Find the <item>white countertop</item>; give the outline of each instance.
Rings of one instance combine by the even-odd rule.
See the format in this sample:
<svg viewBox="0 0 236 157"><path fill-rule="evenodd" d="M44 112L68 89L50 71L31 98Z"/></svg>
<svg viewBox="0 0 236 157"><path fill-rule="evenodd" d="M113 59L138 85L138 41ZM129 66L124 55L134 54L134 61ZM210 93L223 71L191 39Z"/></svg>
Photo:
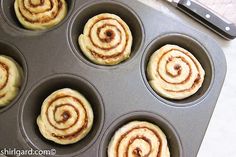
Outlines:
<svg viewBox="0 0 236 157"><path fill-rule="evenodd" d="M185 23L199 30L208 34L217 41L222 48L226 56L227 62L227 74L225 82L220 96L213 115L204 139L200 149L197 157L235 157L236 155L236 94L236 39L232 41L227 41L217 35L189 17L176 9L162 0L138 0L158 10L167 14L172 17Z"/></svg>

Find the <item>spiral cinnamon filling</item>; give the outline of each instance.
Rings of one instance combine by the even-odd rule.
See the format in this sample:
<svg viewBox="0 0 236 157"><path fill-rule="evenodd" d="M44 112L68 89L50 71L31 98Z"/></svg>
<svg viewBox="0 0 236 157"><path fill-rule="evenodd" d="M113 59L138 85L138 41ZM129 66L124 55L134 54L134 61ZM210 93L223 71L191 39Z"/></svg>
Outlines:
<svg viewBox="0 0 236 157"><path fill-rule="evenodd" d="M44 102L42 107L41 114L37 120L38 125L43 136L48 139L60 144L69 144L74 143L82 139L90 130L92 126L93 120L93 113L90 105L86 99L76 91L69 89L62 89L55 92L48 97Z"/></svg>
<svg viewBox="0 0 236 157"><path fill-rule="evenodd" d="M5 76L6 77L1 76L2 79L2 77L6 79L5 80L4 79L3 84L1 80L0 89L1 90L6 87L7 83L8 83L9 75L9 69L7 65L3 63L0 62L0 67L4 74L0 74Z"/></svg>
<svg viewBox="0 0 236 157"><path fill-rule="evenodd" d="M192 74L192 71L191 66L185 58L181 56L175 56L175 58L179 58L183 62L188 66L190 70L188 75L186 79L181 82L175 82L177 83L169 82L167 81L169 80L165 80L164 76L162 76L162 72L161 74L159 68L157 68L158 73L162 80L163 80L168 83L170 83L178 85L186 83L190 78ZM174 69L178 71L178 74L176 75L174 75L169 72L167 66L166 69L166 74L167 74L171 77L178 77L181 73L182 72L181 67L180 65L176 64L174 67ZM191 88L178 91L168 90L170 92L183 92L189 90L190 90L196 86L194 85L198 83L201 78L200 75L198 74L198 76L195 80ZM197 68L198 72L199 73L200 72L199 69L198 65L189 54L184 51L181 51L181 53L183 53L191 59L194 64L195 67ZM173 51L180 51L179 49L173 48L163 54L158 63L158 65L160 65L160 61L162 60L165 55ZM172 59L173 61L173 56L171 59L167 60L166 66ZM197 79L198 81L196 81Z"/></svg>
<svg viewBox="0 0 236 157"><path fill-rule="evenodd" d="M125 31L125 28L122 23L120 23L117 19L113 18L101 18L96 21L95 22L90 29L89 34L89 38L90 36L91 41L95 47L99 48L106 51L109 50L116 48L119 44L120 45L122 38L121 31L115 26L117 25L108 24L104 24L104 25L99 27L97 30L97 35L100 41L103 42L107 42L105 43L111 42L114 37L118 35L120 40L119 41L116 45L109 47L102 47L96 44L96 43L92 37L91 35L91 31L96 23L104 20L114 20L120 24ZM101 29L105 28L106 26L110 26L115 28L119 34L115 34L112 30L107 30L105 34L106 34L106 35L105 39L100 37L100 35L99 35L101 31ZM117 52L117 54L122 54L124 51L127 45L127 41L129 40L129 37L127 33L126 34L126 42L124 47L123 48L120 52ZM103 59L105 57L111 57L108 55L109 56L101 55ZM95 53L97 52L92 51Z"/></svg>
<svg viewBox="0 0 236 157"><path fill-rule="evenodd" d="M202 85L204 78L205 73L202 67L195 57L191 53L184 49L175 45L165 45L154 53L151 57L148 66L147 72L150 85L154 88L155 91L165 97L173 99L182 99L192 95L193 94L198 91L198 90Z"/></svg>
<svg viewBox="0 0 236 157"><path fill-rule="evenodd" d="M192 71L191 66L185 58L181 56L175 56L175 58L177 58L181 59L181 61L185 63L189 67L190 71L186 79L181 82L174 83L172 82L168 82L168 80L165 80L164 76L162 76L162 73L160 71L159 66L157 67L157 71L162 80L163 80L168 83L176 84L176 85L180 84L184 84L185 82L189 81L190 77L191 77ZM170 72L169 73L169 69L167 67L168 63L172 61L173 59L173 57L169 58L166 62L166 74L167 74L171 77L177 77L181 74L182 70L182 69L181 65L177 64L174 65L174 68L177 72L178 70L178 73L174 75ZM195 60L186 52L185 51L181 51L181 53L183 53L191 59L198 71L199 74L200 72L199 64L197 64ZM162 60L165 55L173 51L180 51L179 49L173 48L163 54L159 61L158 62L158 66L159 64L160 66L160 61ZM199 80L201 79L200 75L198 75L198 77L194 80ZM198 81L194 81L194 83L198 83ZM185 89L188 90L192 90L190 89ZM193 83L193 85L192 88L194 85ZM169 91L171 91L170 89ZM176 92L178 92L177 90Z"/></svg>
<svg viewBox="0 0 236 157"><path fill-rule="evenodd" d="M100 41L106 43L110 43L115 37L116 36L117 36L114 31L110 29L109 31L109 29L104 32L105 36L104 38L100 37L101 30L105 28L107 26L116 27L115 25L107 24L102 25L104 26L100 26L97 30L97 35ZM89 35L90 38L92 43L94 46L103 50L110 50L116 48L121 42L121 40L118 41L120 42L117 42L114 46L108 47L102 47L97 44L96 43L92 37L91 35L91 31L95 24L94 24L90 30ZM116 31L120 33L119 34L120 38L121 39L122 39L121 32L120 30L116 28ZM103 19L99 20L96 22L103 20L104 20L106 19ZM107 20L109 19L107 18L106 18ZM113 20L115 20L114 18ZM111 18L110 19L111 21Z"/></svg>
<svg viewBox="0 0 236 157"><path fill-rule="evenodd" d="M116 151L118 155L119 153L119 149L122 139L126 138L126 136L130 133L135 130L144 129L145 131L145 129L149 130L155 134L157 139L158 139L159 145L159 150L163 149L162 148L162 142L160 137L157 132L154 132L156 131L146 127L135 127L137 128L133 128L126 133L120 136L122 137L120 138L118 143L117 146ZM142 155L142 156L146 156L148 157L150 154L152 149L151 140L151 139L144 137L146 136L140 135L135 136L137 137L132 137L129 141L129 145L128 145L126 150L125 153L127 157L128 157L128 153L130 148L129 146L133 143L134 143L135 140L139 139L144 141L149 144L150 148L148 153L144 155ZM142 149L141 151L141 149L137 147L134 151L133 149L133 154L139 156L141 156ZM158 151L157 157L160 157L160 153L162 152Z"/></svg>
<svg viewBox="0 0 236 157"><path fill-rule="evenodd" d="M169 157L169 151L166 138L164 134L160 129L160 128L155 125L148 122L143 122L135 121L127 124L118 130L113 137L109 145L108 150L108 157L118 157L122 156L129 157Z"/></svg>
<svg viewBox="0 0 236 157"><path fill-rule="evenodd" d="M18 19L23 26L27 28L35 30L38 29L45 29L53 26L60 22L65 16L67 13L67 5L65 1L66 0L15 0L15 11Z"/></svg>
<svg viewBox="0 0 236 157"><path fill-rule="evenodd" d="M84 33L79 37L79 43L82 50L87 57L96 63L101 64L117 64L122 61L129 57L130 53L131 53L132 39L132 35L130 30L126 23L119 17L113 14L103 13L105 14L100 14L90 19L87 23L84 29Z"/></svg>
<svg viewBox="0 0 236 157"><path fill-rule="evenodd" d="M52 133L52 136L62 139L63 138L68 138L75 137L79 135L81 131L87 127L87 120L88 116L87 115L86 110L83 103L78 99L69 95L67 95L61 96L63 95L56 97L55 99L50 102L49 103L49 104L46 111L47 119L51 126L58 130L66 130L74 126L79 119L79 112L77 108L70 104L61 104L55 107L55 110L54 108L53 113L54 117L53 115L55 121L60 124L61 123L65 123L68 119L69 121L70 115L69 111L66 110L60 115L64 118L61 120L57 121L55 118L55 114L58 109L58 108L62 107L69 106L73 108L77 115L76 120L70 126L63 128L59 128L53 124L50 120L48 116L48 109L52 103L53 104L56 101L63 98L71 98L78 103L83 107L83 112L85 113L85 117L83 121L83 126L82 126L75 131L75 132L68 135L57 135L54 133Z"/></svg>
<svg viewBox="0 0 236 157"><path fill-rule="evenodd" d="M151 152L152 148L151 144L151 140L143 136L138 136L133 138L132 138L129 143L129 145L133 144L135 141L136 140L142 140L149 144L150 146L148 153L147 153L143 156L149 156ZM138 147L136 147L132 152L133 155L139 157L141 157L143 153L142 154L142 149L141 149ZM130 151L129 148L130 150L130 146L126 152L126 156L128 156L128 152Z"/></svg>
<svg viewBox="0 0 236 157"><path fill-rule="evenodd" d="M0 55L0 107L8 105L17 95L19 91L20 85L21 87L21 82L23 77L22 70L21 68L15 60L10 57L2 55Z"/></svg>
<svg viewBox="0 0 236 157"><path fill-rule="evenodd" d="M40 19L36 19L34 20L29 18L24 15L24 12L26 12L32 15L33 16L34 16L41 13L47 12L51 10L53 8L54 4L52 0L50 0L50 4L51 3L49 8L41 12L34 13L29 10L29 9L25 7L25 1L22 0L23 6L22 4L23 10L19 10L21 14L25 21L27 21L31 23L46 23L56 18L62 7L62 2L59 0L58 1L57 9L58 8L56 11L51 12L51 16L44 16L44 18ZM43 6L44 2L44 0L41 0L39 4L33 5L35 4L32 4L31 0L29 0L30 7L35 8L41 6Z"/></svg>
<svg viewBox="0 0 236 157"><path fill-rule="evenodd" d="M6 76L3 78L7 78L3 81L3 84L1 80L0 86L0 90L1 90L6 87L6 86L8 82L9 74L9 70L7 65L3 63L0 62L0 67L3 72L4 70L4 74L2 74ZM5 92L4 94L0 94L0 99L6 96ZM2 75L1 77L3 77Z"/></svg>

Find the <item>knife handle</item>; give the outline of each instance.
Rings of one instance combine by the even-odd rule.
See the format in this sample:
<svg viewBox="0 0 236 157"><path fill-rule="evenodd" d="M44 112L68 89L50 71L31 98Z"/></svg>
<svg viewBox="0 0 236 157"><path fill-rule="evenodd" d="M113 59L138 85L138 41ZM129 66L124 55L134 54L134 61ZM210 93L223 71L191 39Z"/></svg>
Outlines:
<svg viewBox="0 0 236 157"><path fill-rule="evenodd" d="M206 26L214 31L223 37L229 40L234 39L236 36L236 26L232 23L227 22L226 20L222 18L218 15L198 2L191 0L180 0L177 6L178 8L194 18L196 20L202 23Z"/></svg>

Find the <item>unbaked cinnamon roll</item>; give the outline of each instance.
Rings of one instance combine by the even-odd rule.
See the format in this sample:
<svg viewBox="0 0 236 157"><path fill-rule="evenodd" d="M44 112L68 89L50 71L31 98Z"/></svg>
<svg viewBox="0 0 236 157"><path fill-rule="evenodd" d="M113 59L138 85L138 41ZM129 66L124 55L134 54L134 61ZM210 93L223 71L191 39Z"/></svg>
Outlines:
<svg viewBox="0 0 236 157"><path fill-rule="evenodd" d="M2 107L7 105L18 95L21 85L23 77L23 73L22 69L18 63L13 59L10 57L2 55L0 55L0 107Z"/></svg>
<svg viewBox="0 0 236 157"><path fill-rule="evenodd" d="M77 91L70 89L66 88L62 89L56 91L46 98L42 105L41 112L37 119L37 123L40 131L43 136L47 139L63 145L70 144L77 142L84 138L90 131L92 127L94 118L93 113L91 106L84 96L83 96Z"/></svg>
<svg viewBox="0 0 236 157"><path fill-rule="evenodd" d="M16 15L19 21L25 28L33 30L41 30L50 28L56 25L63 20L67 13L67 3L63 0L15 0L14 7Z"/></svg>
<svg viewBox="0 0 236 157"><path fill-rule="evenodd" d="M178 46L174 45L165 45L155 52L154 52L149 61L147 69L147 76L150 84L153 89L159 94L164 97L171 99L183 99L188 97L192 95L197 92L202 85L204 78L205 74L204 70L201 65L198 61L191 53L184 49Z"/></svg>
<svg viewBox="0 0 236 157"><path fill-rule="evenodd" d="M113 137L110 142L108 148L108 157L170 157L170 154L166 137L165 135L159 127L151 123L143 121L134 121L127 124L118 130Z"/></svg>
<svg viewBox="0 0 236 157"><path fill-rule="evenodd" d="M79 43L80 47L84 54L88 58L93 62L97 64L104 65L114 65L119 63L129 58L131 52L132 42L133 40L131 32L128 26L121 18L116 15L108 13L104 13L93 17L86 24L84 28L84 32L79 37Z"/></svg>

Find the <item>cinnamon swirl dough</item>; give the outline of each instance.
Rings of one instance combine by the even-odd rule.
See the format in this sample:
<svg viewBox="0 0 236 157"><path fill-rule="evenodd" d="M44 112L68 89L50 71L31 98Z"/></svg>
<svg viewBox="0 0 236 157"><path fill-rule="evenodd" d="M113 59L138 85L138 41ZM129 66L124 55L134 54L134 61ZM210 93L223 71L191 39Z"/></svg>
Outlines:
<svg viewBox="0 0 236 157"><path fill-rule="evenodd" d="M19 21L25 28L33 30L41 30L50 28L56 25L63 20L67 13L67 5L65 1L66 0L15 0L14 7L16 15Z"/></svg>
<svg viewBox="0 0 236 157"><path fill-rule="evenodd" d="M10 57L2 55L0 55L0 107L6 106L7 105L16 97L19 92L21 85L23 77L23 72L20 66L15 60Z"/></svg>
<svg viewBox="0 0 236 157"><path fill-rule="evenodd" d="M92 127L93 121L93 112L91 107L89 103L86 98L76 91L71 89L66 88L62 89L56 91L46 98L42 105L41 112L37 119L37 123L39 127L41 134L47 139L63 145L70 144L77 142L83 138L88 134Z"/></svg>
<svg viewBox="0 0 236 157"><path fill-rule="evenodd" d="M116 15L108 13L104 13L93 17L85 24L84 31L79 37L79 45L83 52L92 62L103 65L114 65L119 63L129 58L131 51L132 42L133 40L131 32L128 26L121 18Z"/></svg>
<svg viewBox="0 0 236 157"><path fill-rule="evenodd" d="M165 135L159 127L151 123L143 121L134 121L127 124L118 130L113 137L110 142L108 148L108 157L170 157L170 154L167 142L167 140Z"/></svg>
<svg viewBox="0 0 236 157"><path fill-rule="evenodd" d="M205 73L202 67L198 61L191 53L184 49L178 46L174 45L165 45L155 52L151 57L148 64L147 70L147 74L150 84L155 91L162 96L167 98L174 99L183 99L188 97L192 95L197 92L202 85L204 79Z"/></svg>

